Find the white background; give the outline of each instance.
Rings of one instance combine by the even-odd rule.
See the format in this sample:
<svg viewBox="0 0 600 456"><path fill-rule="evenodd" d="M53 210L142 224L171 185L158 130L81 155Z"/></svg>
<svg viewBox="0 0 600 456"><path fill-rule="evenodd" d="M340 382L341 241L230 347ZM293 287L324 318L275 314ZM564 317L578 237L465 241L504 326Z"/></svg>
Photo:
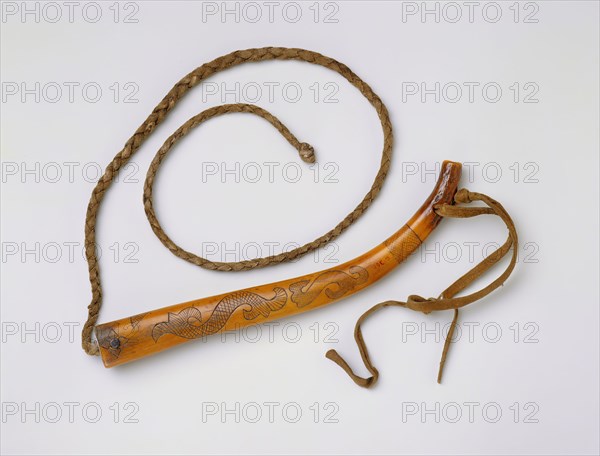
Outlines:
<svg viewBox="0 0 600 456"><path fill-rule="evenodd" d="M256 11L238 3L239 16L202 13L224 5L195 2L100 3L101 18L93 23L97 10L80 1L69 20L69 5L55 5L2 3L2 292L2 453L7 454L598 454L598 231L598 2L477 3L471 21L466 3L425 5L441 15L420 16L421 3L390 2L277 3L270 23L268 5L257 3L263 16L253 24ZM225 102L245 101L243 87L264 87L259 104L274 113L301 139L315 146L321 173L318 181L293 150L264 120L240 114L209 121L176 146L161 170L155 187L157 212L167 232L183 247L199 253L213 242L227 247L308 242L331 228L362 199L378 168L382 139L375 111L343 78L329 70L297 62L272 62L242 66L210 78L220 93L209 96L204 86L191 91L135 155L128 181L113 185L105 200L98 223L104 296L101 323L158 307L312 272L339 263L352 259L383 240L405 222L431 191L436 176L425 173L445 159L476 163L464 172L462 184L500 200L514 217L521 240L519 265L503 288L461 312L462 337L452 347L442 385L435 381L443 340L439 333L451 320L451 311L427 316L400 309L389 309L365 325L365 338L382 379L371 391L358 388L323 353L335 347L360 373L364 373L352 335L356 318L374 303L415 293L433 297L481 258L487 243L503 242L507 232L498 220L444 221L420 252L374 287L330 307L281 322L252 341L256 332L195 343L110 371L81 351L79 337L90 295L82 249L85 212L97 164L104 168L174 83L198 65L233 50L271 45L309 48L344 62L373 87L390 111L396 137L391 172L376 203L331 248L289 264L238 274L207 272L172 256L155 238L144 216L141 197L146 168L161 143L185 120L209 106L221 104L221 82L234 91ZM272 182L204 175L203 165L229 166L274 162L279 166ZM409 83L440 84L440 100L405 93ZM282 177L281 168L298 162L304 173L297 184ZM296 104L282 94L282 87L289 82L303 90ZM84 98L81 88L88 83L103 90L96 103ZM482 87L489 83L503 91L495 103L483 97ZM335 183L325 182L326 162L336 165ZM325 103L326 84L338 89L333 103ZM465 90L457 102L450 102L457 84ZM266 82L280 83L269 101ZM465 83L477 83L471 103ZM65 83L76 83L72 102ZM40 11L22 17L21 7ZM476 242L471 260L466 242ZM454 24L456 4L463 15ZM492 23L498 7L503 15ZM22 98L22 88L34 90Z"/></svg>

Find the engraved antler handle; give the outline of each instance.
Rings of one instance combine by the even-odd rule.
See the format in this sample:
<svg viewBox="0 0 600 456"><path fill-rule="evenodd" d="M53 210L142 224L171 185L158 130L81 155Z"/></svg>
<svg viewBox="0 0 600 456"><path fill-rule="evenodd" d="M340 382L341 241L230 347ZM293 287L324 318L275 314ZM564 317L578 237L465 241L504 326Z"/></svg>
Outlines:
<svg viewBox="0 0 600 456"><path fill-rule="evenodd" d="M97 326L96 333L102 359L106 367L111 367L144 357L193 339L285 317L326 305L357 292L374 283L393 269L417 249L442 219L434 211L434 206L445 203L451 204L459 182L461 171L461 163L444 161L436 186L427 200L409 221L386 241L359 257L342 265L319 272L287 280L178 304Z"/></svg>

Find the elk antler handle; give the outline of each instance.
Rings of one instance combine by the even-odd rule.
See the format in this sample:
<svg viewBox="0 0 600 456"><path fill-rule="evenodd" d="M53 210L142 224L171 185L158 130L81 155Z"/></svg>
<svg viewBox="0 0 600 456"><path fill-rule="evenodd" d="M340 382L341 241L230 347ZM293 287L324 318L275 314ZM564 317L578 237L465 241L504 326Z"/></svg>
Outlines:
<svg viewBox="0 0 600 456"><path fill-rule="evenodd" d="M111 367L141 358L193 339L285 317L326 305L350 295L374 283L393 269L411 254L424 241L442 219L434 211L435 206L446 203L451 204L459 182L461 171L461 164L444 160L436 186L427 200L407 223L383 243L355 259L333 268L296 278L178 304L97 326L96 333L102 359L106 367Z"/></svg>

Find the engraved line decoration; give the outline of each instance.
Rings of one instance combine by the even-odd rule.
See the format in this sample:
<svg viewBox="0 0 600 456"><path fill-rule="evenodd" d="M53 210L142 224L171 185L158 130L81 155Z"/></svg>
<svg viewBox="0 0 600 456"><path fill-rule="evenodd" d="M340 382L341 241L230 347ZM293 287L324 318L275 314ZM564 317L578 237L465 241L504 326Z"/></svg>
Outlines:
<svg viewBox="0 0 600 456"><path fill-rule="evenodd" d="M398 263L402 263L407 257L410 254L416 250L420 246L422 242L414 231L407 226L408 230L405 232L398 231L394 236L384 242L385 245ZM397 241L402 238L402 243Z"/></svg>
<svg viewBox="0 0 600 456"><path fill-rule="evenodd" d="M287 301L287 292L280 286L273 289L275 296L269 300L255 293L245 291L241 291L229 294L220 300L207 320L203 323L201 311L193 306L184 309L177 313L168 313L168 321L157 323L152 330L152 336L155 342L165 334L171 334L188 339L194 339L213 334L221 330L237 308L244 306L249 308L243 309L244 319L253 320L259 316L268 317L271 312L279 310L284 307Z"/></svg>
<svg viewBox="0 0 600 456"><path fill-rule="evenodd" d="M293 283L289 287L291 294L291 300L300 308L304 307L310 304L324 291L327 297L331 299L338 299L354 289L354 288L367 282L369 276L368 272L365 268L358 266L351 266L349 269L349 274L338 270L328 271L318 275L312 282L309 280L304 280Z"/></svg>
<svg viewBox="0 0 600 456"><path fill-rule="evenodd" d="M140 328L140 323L144 317L150 313L150 312L139 314L129 318L129 325L123 327L122 334L119 334L117 330L110 326L97 332L97 338L99 346L109 351L109 352L114 358L118 358L124 346L134 344Z"/></svg>

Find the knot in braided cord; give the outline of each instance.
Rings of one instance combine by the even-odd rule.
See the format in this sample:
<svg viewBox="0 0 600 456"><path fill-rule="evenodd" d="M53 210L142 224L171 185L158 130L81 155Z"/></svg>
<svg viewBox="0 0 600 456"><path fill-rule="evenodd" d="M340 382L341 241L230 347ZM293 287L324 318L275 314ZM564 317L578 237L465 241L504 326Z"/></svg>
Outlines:
<svg viewBox="0 0 600 456"><path fill-rule="evenodd" d="M314 149L310 144L306 143L301 143L299 153L300 156L303 161L310 164L315 163L315 156Z"/></svg>

